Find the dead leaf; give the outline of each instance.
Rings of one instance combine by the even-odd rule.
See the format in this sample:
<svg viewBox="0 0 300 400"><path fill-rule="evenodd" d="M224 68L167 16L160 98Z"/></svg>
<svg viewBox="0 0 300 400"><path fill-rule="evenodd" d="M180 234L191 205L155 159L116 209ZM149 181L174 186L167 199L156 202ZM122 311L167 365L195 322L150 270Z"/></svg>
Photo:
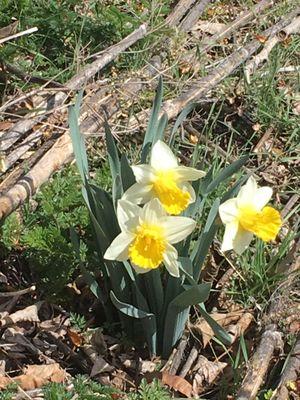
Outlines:
<svg viewBox="0 0 300 400"><path fill-rule="evenodd" d="M99 356L98 356L95 361L90 374L90 377L93 377L102 373L108 372L112 372L115 368L110 364L106 362L106 361L103 357Z"/></svg>
<svg viewBox="0 0 300 400"><path fill-rule="evenodd" d="M232 339L232 344L239 337L245 333L245 332L248 328L253 320L253 316L251 313L247 312L246 313L241 316L241 317L235 325L230 325L227 330Z"/></svg>
<svg viewBox="0 0 300 400"><path fill-rule="evenodd" d="M256 35L254 36L256 40L257 40L261 43L263 44L269 39L265 36L261 35Z"/></svg>
<svg viewBox="0 0 300 400"><path fill-rule="evenodd" d="M45 365L30 365L24 370L24 374L16 377L11 378L5 377L0 377L0 389L5 389L9 384L13 383L17 383L24 390L30 390L42 387L44 385L50 382L61 383L67 379L68 375L60 366L57 362L53 364Z"/></svg>
<svg viewBox="0 0 300 400"><path fill-rule="evenodd" d="M203 345L204 349L214 336L214 332L210 326L204 319L200 319L198 323L191 325L191 328L202 335ZM240 317L242 313L241 311L236 311L238 312L224 313L213 313L209 315L217 322L217 323L223 327L227 326L233 322L237 321Z"/></svg>
<svg viewBox="0 0 300 400"><path fill-rule="evenodd" d="M0 28L0 39L5 38L12 35L16 32L18 24L18 20L17 20L12 23L2 28Z"/></svg>
<svg viewBox="0 0 300 400"><path fill-rule="evenodd" d="M8 325L12 325L17 323L26 321L31 322L37 322L41 321L39 319L38 312L41 307L43 303L44 302L39 302L35 304L27 307L12 314L6 316L0 319L0 327L4 328L3 327Z"/></svg>
<svg viewBox="0 0 300 400"><path fill-rule="evenodd" d="M13 124L14 126L14 122L10 121L0 121L0 131L4 131L9 129Z"/></svg>
<svg viewBox="0 0 300 400"><path fill-rule="evenodd" d="M79 333L74 330L68 329L67 332L70 339L72 343L75 347L79 347L81 346L83 342L83 338Z"/></svg>
<svg viewBox="0 0 300 400"><path fill-rule="evenodd" d="M189 398L192 397L193 393L193 388L191 384L185 379L181 377L176 375L172 375L164 371L160 374L162 374L161 380L164 385L166 385L171 388Z"/></svg>
<svg viewBox="0 0 300 400"><path fill-rule="evenodd" d="M193 369L195 371L197 371L193 381L193 389L194 393L200 394L204 391L206 387L210 386L216 379L224 369L227 365L227 363L216 361L210 361L204 356L200 355L198 359L197 363Z"/></svg>
<svg viewBox="0 0 300 400"><path fill-rule="evenodd" d="M200 35L199 31L213 35L217 33L220 33L226 26L226 25L222 23L214 22L202 21L200 20L194 27L191 32L197 37L200 37Z"/></svg>
<svg viewBox="0 0 300 400"><path fill-rule="evenodd" d="M295 115L300 115L300 101L294 103L293 112Z"/></svg>

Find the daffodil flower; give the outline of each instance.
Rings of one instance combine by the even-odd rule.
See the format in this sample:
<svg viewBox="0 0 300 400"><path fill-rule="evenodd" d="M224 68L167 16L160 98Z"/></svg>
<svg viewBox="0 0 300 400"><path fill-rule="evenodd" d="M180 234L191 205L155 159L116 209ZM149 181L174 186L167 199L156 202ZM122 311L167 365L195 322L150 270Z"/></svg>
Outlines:
<svg viewBox="0 0 300 400"><path fill-rule="evenodd" d="M168 271L172 276L179 277L178 255L176 249L171 245L181 241L191 233L195 226L195 221L190 218L174 216L168 216L158 199L153 199L142 208L126 200L121 199L118 203L117 214L119 225L121 229L121 233L115 238L107 250L104 256L105 259L123 261L130 259L132 265L137 273L144 273L157 268L163 263Z"/></svg>
<svg viewBox="0 0 300 400"><path fill-rule="evenodd" d="M204 176L205 172L196 169L178 165L177 159L168 146L161 141L157 141L152 148L150 159L150 165L143 164L134 166L132 168L137 182L125 192L123 198L137 204L144 204L153 198L158 198L166 211L170 214L179 215L191 203L195 202L195 193L193 187L187 182L196 180Z"/></svg>
<svg viewBox="0 0 300 400"><path fill-rule="evenodd" d="M224 251L233 249L240 255L249 245L254 235L267 242L275 239L282 224L280 213L272 207L266 205L272 197L272 189L268 187L258 187L254 178L250 177L244 186L240 190L236 198L230 199L223 203L218 210L222 221L226 225L221 250Z"/></svg>

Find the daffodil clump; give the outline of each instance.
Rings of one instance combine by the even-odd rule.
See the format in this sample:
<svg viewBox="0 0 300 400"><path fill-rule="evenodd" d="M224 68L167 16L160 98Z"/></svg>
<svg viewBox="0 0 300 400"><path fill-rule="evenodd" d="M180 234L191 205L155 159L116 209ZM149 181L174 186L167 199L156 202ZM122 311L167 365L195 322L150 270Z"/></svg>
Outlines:
<svg viewBox="0 0 300 400"><path fill-rule="evenodd" d="M135 338L135 325L130 318L134 318L139 324L138 331L142 332L152 355L159 353L166 357L183 334L191 306L198 306L198 311L212 327L219 340L229 344L231 339L221 326L214 322L206 311L204 303L209 296L211 285L206 282L199 282L200 272L220 225L219 220L226 226L221 251L234 250L239 256L249 245L254 235L266 242L275 240L282 223L279 212L268 205L272 195L272 188L258 187L254 178L250 177L243 187L239 182L225 193L226 202L216 196L205 222L201 213L208 198L220 183L228 181L246 162L246 157L242 158L222 170L215 177L213 167L207 173L199 169L180 165L176 156L163 140L163 133L168 121L164 115L160 117L160 105L162 101L162 79L157 92L141 152L142 164L131 165L125 154L120 155L108 126L106 126L106 142L112 179L112 191L108 192L95 185L89 174L86 150L78 127L79 101L70 110L69 122L74 152L83 183L83 195L88 207L95 234L95 243L99 257L99 266L103 280L100 286L93 276L89 277L92 292L98 297L105 315L121 324L127 335ZM200 215L201 229L196 231L195 215ZM175 122L174 133L179 123Z"/></svg>

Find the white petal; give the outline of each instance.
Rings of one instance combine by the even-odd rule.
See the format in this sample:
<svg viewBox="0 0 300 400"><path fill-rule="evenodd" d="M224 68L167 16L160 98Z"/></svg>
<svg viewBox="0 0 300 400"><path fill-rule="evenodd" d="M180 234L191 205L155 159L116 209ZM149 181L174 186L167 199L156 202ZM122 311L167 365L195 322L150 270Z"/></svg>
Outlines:
<svg viewBox="0 0 300 400"><path fill-rule="evenodd" d="M226 201L219 206L219 214L221 219L224 224L227 224L232 222L236 220L238 215L237 200L237 199L233 198L235 199L230 199Z"/></svg>
<svg viewBox="0 0 300 400"><path fill-rule="evenodd" d="M135 183L123 194L122 199L124 199L132 202L138 204L143 204L150 200L152 197L152 192L151 194L152 189L152 185L144 185L137 183Z"/></svg>
<svg viewBox="0 0 300 400"><path fill-rule="evenodd" d="M241 255L244 251L249 245L253 237L253 235L251 232L244 230L240 225L237 233L233 242L233 248L236 252L237 254Z"/></svg>
<svg viewBox="0 0 300 400"><path fill-rule="evenodd" d="M143 268L140 267L132 263L133 264L131 264L133 268L136 272L138 274L143 274L148 272L152 270L151 269Z"/></svg>
<svg viewBox="0 0 300 400"><path fill-rule="evenodd" d="M140 215L141 208L135 204L134 204L129 201L122 198L118 201L117 212L117 216L119 225L122 231L129 231L136 227L138 223L139 213Z"/></svg>
<svg viewBox="0 0 300 400"><path fill-rule="evenodd" d="M153 183L154 178L154 174L153 169L150 165L142 164L143 165L139 165L133 166L131 167L135 176L137 183L144 184L151 184L152 181Z"/></svg>
<svg viewBox="0 0 300 400"><path fill-rule="evenodd" d="M170 275L175 276L173 277L178 277L180 276L179 271L179 264L177 258L178 258L178 254L176 250L172 245L168 244L167 244L165 252L163 256L164 264Z"/></svg>
<svg viewBox="0 0 300 400"><path fill-rule="evenodd" d="M183 166L179 166L175 168L174 167L174 171L178 177L178 182L189 181L194 181L205 176L206 174L206 172L192 168Z"/></svg>
<svg viewBox="0 0 300 400"><path fill-rule="evenodd" d="M233 249L233 243L238 230L238 222L234 222L236 221L229 223L225 226L225 230L221 247L221 251L224 252Z"/></svg>
<svg viewBox="0 0 300 400"><path fill-rule="evenodd" d="M193 219L185 217L169 216L161 220L161 224L165 231L166 237L169 243L177 243L184 239L195 229L196 223Z"/></svg>
<svg viewBox="0 0 300 400"><path fill-rule="evenodd" d="M151 166L156 170L164 170L173 169L173 168L178 166L178 162L176 157L172 152L170 148L163 142L159 140L154 144L154 145L151 152L150 163Z"/></svg>
<svg viewBox="0 0 300 400"><path fill-rule="evenodd" d="M244 186L242 186L238 194L237 199L237 203L238 207L251 204L252 206L253 204L254 198L257 191L257 184L255 180L251 175L248 180Z"/></svg>
<svg viewBox="0 0 300 400"><path fill-rule="evenodd" d="M124 261L128 259L128 249L131 243L134 239L134 235L131 234L126 232L122 232L116 237L106 251L104 255L104 258L108 260L113 260Z"/></svg>
<svg viewBox="0 0 300 400"><path fill-rule="evenodd" d="M165 217L167 214L163 207L157 198L154 198L146 204L144 206L142 210L141 209L140 219L144 222L150 223L151 224L155 224L159 223L160 225L160 219Z"/></svg>
<svg viewBox="0 0 300 400"><path fill-rule="evenodd" d="M183 190L186 191L190 194L190 197L189 204L194 203L196 199L196 195L194 189L191 184L187 183L185 183L181 185L178 186Z"/></svg>
<svg viewBox="0 0 300 400"><path fill-rule="evenodd" d="M256 209L260 211L270 200L272 196L273 192L272 188L268 187L265 186L265 187L258 188L255 194L254 199L254 205L256 208Z"/></svg>

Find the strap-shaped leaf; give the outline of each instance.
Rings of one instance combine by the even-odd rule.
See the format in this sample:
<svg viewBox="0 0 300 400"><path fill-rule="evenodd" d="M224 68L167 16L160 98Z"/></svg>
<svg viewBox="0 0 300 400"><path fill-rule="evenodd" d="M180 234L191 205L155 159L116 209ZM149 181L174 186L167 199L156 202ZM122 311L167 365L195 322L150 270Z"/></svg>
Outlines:
<svg viewBox="0 0 300 400"><path fill-rule="evenodd" d="M203 283L203 284L191 286L186 290L173 299L169 305L166 315L165 322L164 334L163 343L163 357L168 357L173 347L182 334L185 325L188 318L189 312L189 307L203 302L208 298L210 291L211 285L208 283Z"/></svg>
<svg viewBox="0 0 300 400"><path fill-rule="evenodd" d="M204 195L209 193L216 189L218 186L238 171L239 171L242 166L246 163L249 158L249 156L243 156L243 157L224 168L217 176L202 192Z"/></svg>
<svg viewBox="0 0 300 400"><path fill-rule="evenodd" d="M120 229L117 220L113 205L112 200L110 196L107 192L95 185L91 184L90 186L94 200L97 217L97 219L103 230L106 234L110 241L111 241L120 233Z"/></svg>
<svg viewBox="0 0 300 400"><path fill-rule="evenodd" d="M232 342L230 335L209 315L205 309L203 304L200 304L198 308L197 309L200 313L202 316L210 326L214 332L216 336L221 342L225 344L230 345Z"/></svg>
<svg viewBox="0 0 300 400"><path fill-rule="evenodd" d="M116 212L117 208L117 204L118 200L122 197L123 191L121 179L121 177L118 173L113 181L112 191L113 203Z"/></svg>
<svg viewBox="0 0 300 400"><path fill-rule="evenodd" d="M110 291L110 297L112 302L118 310L124 314L133 318L140 319L147 318L151 318L155 319L155 318L154 314L147 312L144 311L130 304L122 302L123 301L118 300L113 291Z"/></svg>
<svg viewBox="0 0 300 400"><path fill-rule="evenodd" d="M190 103L182 110L175 122L170 135L169 141L169 145L172 146L174 142L175 134L177 130L184 121L189 113L196 107L196 103Z"/></svg>
<svg viewBox="0 0 300 400"><path fill-rule="evenodd" d="M211 244L218 228L218 225L214 222L217 216L220 203L220 200L217 198L214 202L209 213L204 229L196 243L191 257L193 261L194 271L194 278L197 282L199 280L200 272Z"/></svg>
<svg viewBox="0 0 300 400"><path fill-rule="evenodd" d="M159 120L157 128L152 141L152 145L154 145L156 141L161 140L162 140L164 136L164 132L167 126L168 122L168 117L166 113L165 112Z"/></svg>
<svg viewBox="0 0 300 400"><path fill-rule="evenodd" d="M123 154L121 156L121 178L123 190L124 192L136 182L135 177L133 173L132 169L129 164L127 157Z"/></svg>
<svg viewBox="0 0 300 400"><path fill-rule="evenodd" d="M89 172L88 167L88 162L84 140L84 139L80 132L78 120L79 114L80 104L82 95L78 94L75 105L69 107L69 113L68 117L70 132L76 163L83 182L84 182L86 177L88 177Z"/></svg>
<svg viewBox="0 0 300 400"><path fill-rule="evenodd" d="M159 78L158 86L156 94L151 112L142 147L141 162L145 163L149 151L154 139L158 125L158 121L159 113L161 108L163 95L163 81L161 75Z"/></svg>
<svg viewBox="0 0 300 400"><path fill-rule="evenodd" d="M109 164L112 177L112 181L114 182L116 178L116 176L121 174L120 165L120 160L118 150L116 146L115 141L114 139L107 121L104 122L105 132L106 144L107 148Z"/></svg>

